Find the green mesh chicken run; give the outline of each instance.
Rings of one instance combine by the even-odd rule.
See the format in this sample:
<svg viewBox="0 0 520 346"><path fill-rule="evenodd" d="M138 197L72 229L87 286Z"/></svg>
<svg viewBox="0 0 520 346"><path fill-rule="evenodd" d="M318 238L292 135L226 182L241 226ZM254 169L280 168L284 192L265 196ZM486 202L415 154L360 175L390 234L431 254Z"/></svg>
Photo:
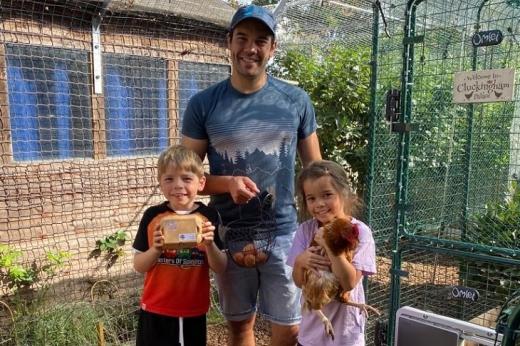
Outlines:
<svg viewBox="0 0 520 346"><path fill-rule="evenodd" d="M411 1L385 4L375 27L373 45L373 87L370 145L370 162L366 200L366 214L377 240L380 274L368 282L369 300L389 307L387 320L378 322L374 337L381 343L392 344L394 337L395 313L399 307L407 305L495 329L502 305L520 288L520 121L520 2L516 0L498 1ZM472 293L471 297L459 295L461 289Z"/></svg>

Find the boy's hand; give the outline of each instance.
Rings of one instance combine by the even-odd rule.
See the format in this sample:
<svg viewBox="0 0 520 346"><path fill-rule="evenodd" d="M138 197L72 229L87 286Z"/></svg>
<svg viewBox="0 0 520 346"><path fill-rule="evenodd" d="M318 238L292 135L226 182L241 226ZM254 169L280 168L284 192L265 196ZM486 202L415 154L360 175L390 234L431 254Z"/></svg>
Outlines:
<svg viewBox="0 0 520 346"><path fill-rule="evenodd" d="M203 223L202 230L202 244L206 246L207 247L209 246L213 243L214 239L214 234L215 228L210 221L206 221Z"/></svg>
<svg viewBox="0 0 520 346"><path fill-rule="evenodd" d="M162 230L160 226L161 225L158 225L153 233L153 245L152 243L153 248L160 252L162 252L164 243L164 238Z"/></svg>

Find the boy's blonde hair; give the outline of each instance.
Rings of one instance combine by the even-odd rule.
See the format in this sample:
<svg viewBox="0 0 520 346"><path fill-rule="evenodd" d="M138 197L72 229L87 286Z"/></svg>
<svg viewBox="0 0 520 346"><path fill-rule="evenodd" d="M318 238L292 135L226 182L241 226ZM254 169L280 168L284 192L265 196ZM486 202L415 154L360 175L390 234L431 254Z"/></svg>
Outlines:
<svg viewBox="0 0 520 346"><path fill-rule="evenodd" d="M324 176L327 176L331 178L331 182L336 191L340 194L344 202L344 214L350 216L356 216L360 208L361 204L360 200L351 188L347 173L343 167L335 162L326 160L317 160L319 161L314 161L300 172L297 182L297 191L300 214L307 218L310 217L307 207L303 186L305 181L318 179Z"/></svg>
<svg viewBox="0 0 520 346"><path fill-rule="evenodd" d="M158 159L157 167L158 171L158 180L161 176L166 170L170 165L174 165L175 167L180 168L193 173L200 177L204 176L204 168L203 163L199 156L194 151L180 145L172 145L161 153Z"/></svg>

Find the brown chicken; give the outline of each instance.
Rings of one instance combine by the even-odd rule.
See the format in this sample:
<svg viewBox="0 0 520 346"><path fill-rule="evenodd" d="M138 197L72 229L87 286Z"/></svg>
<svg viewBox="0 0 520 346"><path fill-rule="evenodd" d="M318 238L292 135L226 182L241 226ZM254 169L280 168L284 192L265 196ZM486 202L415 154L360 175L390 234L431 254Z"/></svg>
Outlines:
<svg viewBox="0 0 520 346"><path fill-rule="evenodd" d="M343 290L338 280L331 271L318 270L318 272L306 269L303 275L302 292L304 299L303 309L314 310L320 317L324 324L325 332L334 339L334 332L330 321L321 310L328 303L335 299L345 304L357 307L367 314L369 309L380 316L380 314L378 310L366 304L358 303L349 301L349 292ZM332 252L336 256L344 254L349 262L351 262L356 248L359 243L359 232L356 225L353 225L349 219L338 218L323 227L323 236L325 241ZM318 244L313 240L310 246L315 246Z"/></svg>

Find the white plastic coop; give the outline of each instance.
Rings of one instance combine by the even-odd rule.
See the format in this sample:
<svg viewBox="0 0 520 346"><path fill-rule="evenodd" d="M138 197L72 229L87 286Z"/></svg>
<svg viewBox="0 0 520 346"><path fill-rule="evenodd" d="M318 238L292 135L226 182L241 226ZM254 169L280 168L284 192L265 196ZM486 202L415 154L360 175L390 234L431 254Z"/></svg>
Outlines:
<svg viewBox="0 0 520 346"><path fill-rule="evenodd" d="M422 310L408 306L399 308L396 315L395 346L492 346L501 346L502 335L498 333L498 338L495 330L464 321Z"/></svg>

